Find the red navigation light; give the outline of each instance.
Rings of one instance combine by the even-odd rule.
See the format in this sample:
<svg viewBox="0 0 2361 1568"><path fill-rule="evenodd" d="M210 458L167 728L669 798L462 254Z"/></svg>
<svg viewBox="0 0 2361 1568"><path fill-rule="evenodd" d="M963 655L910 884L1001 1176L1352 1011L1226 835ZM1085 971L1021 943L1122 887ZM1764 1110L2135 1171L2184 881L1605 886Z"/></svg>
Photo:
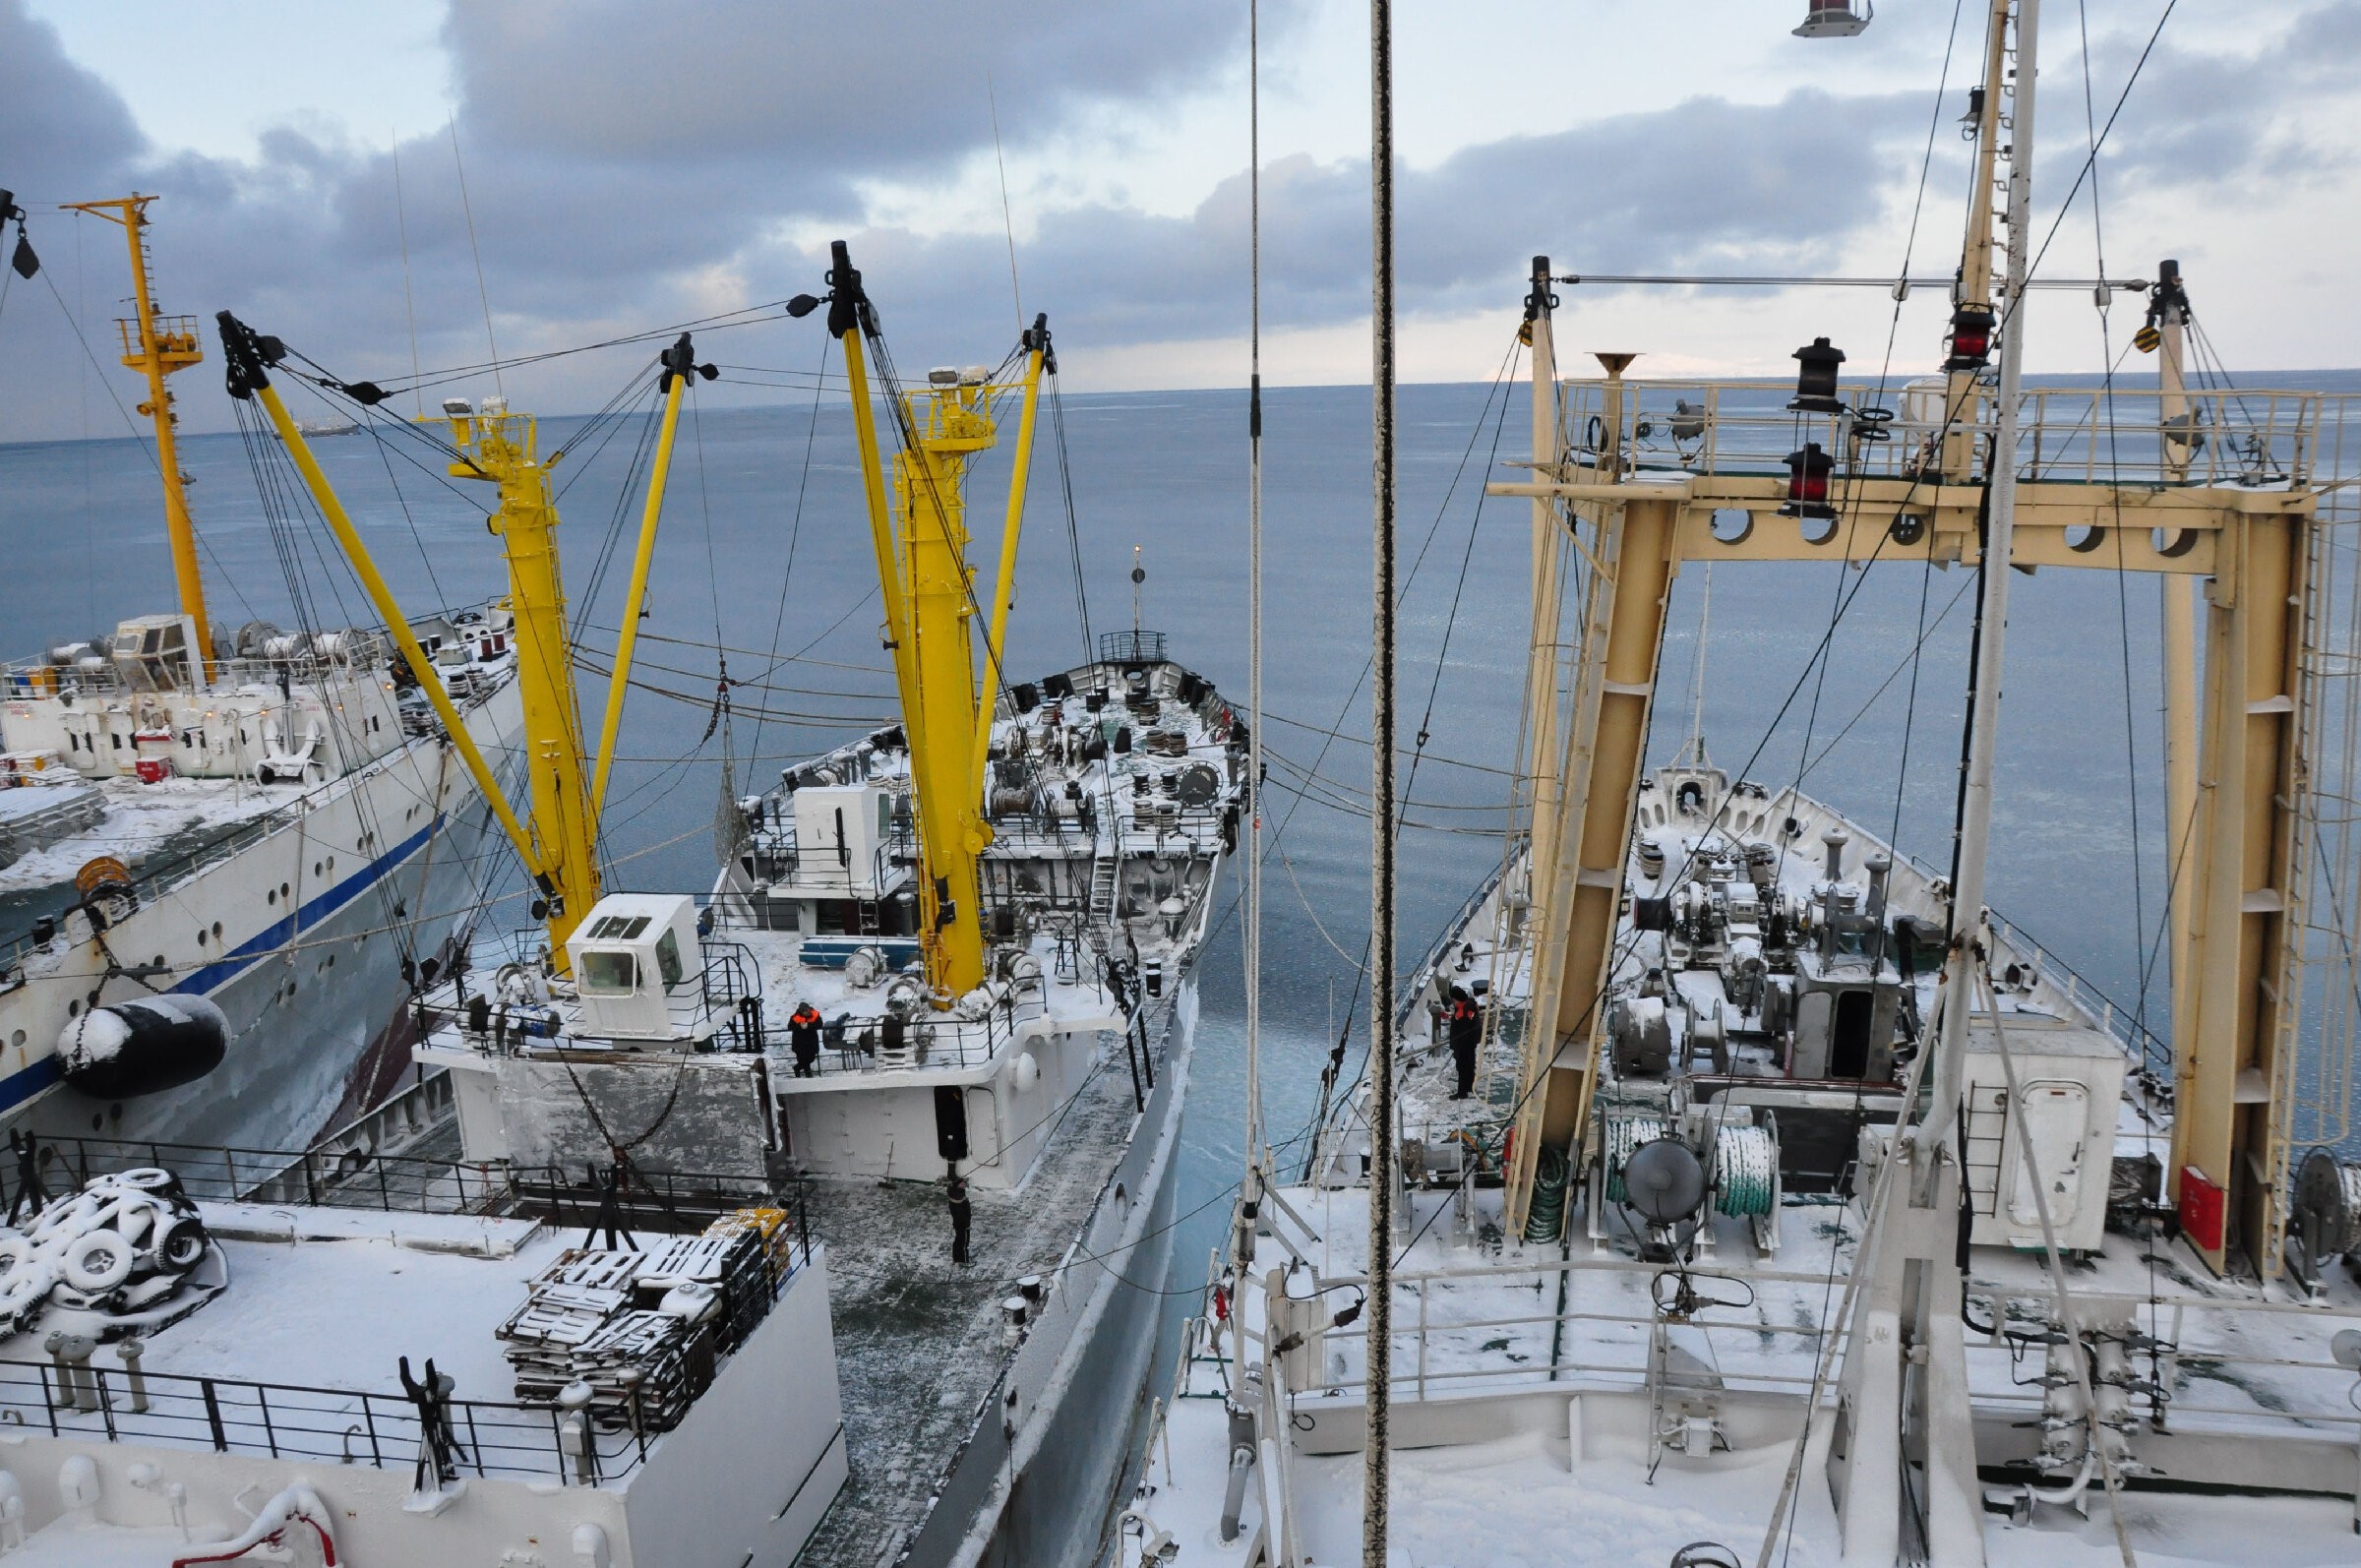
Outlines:
<svg viewBox="0 0 2361 1568"><path fill-rule="evenodd" d="M1807 443L1803 448L1788 454L1786 460L1789 475L1786 490L1786 505L1780 509L1783 515L1822 518L1834 517L1835 513L1829 501L1833 458L1816 443Z"/></svg>
<svg viewBox="0 0 2361 1568"><path fill-rule="evenodd" d="M1948 372L1981 369L1988 364L1996 318L1990 309L1977 306L1964 306L1956 310L1951 322L1952 330L1948 339L1949 355L1943 368Z"/></svg>

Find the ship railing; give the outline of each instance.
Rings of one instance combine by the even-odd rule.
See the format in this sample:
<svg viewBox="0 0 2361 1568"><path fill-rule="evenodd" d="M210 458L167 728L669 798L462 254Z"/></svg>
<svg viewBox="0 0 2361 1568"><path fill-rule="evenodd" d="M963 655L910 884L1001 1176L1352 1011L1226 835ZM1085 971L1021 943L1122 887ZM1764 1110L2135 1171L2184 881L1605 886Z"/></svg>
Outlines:
<svg viewBox="0 0 2361 1568"><path fill-rule="evenodd" d="M32 1196L31 1208L101 1176L139 1169L169 1170L194 1201L437 1215L528 1215L562 1226L594 1224L611 1194L592 1172L383 1153L356 1145L324 1145L301 1151L67 1137L41 1142L33 1162L43 1191ZM781 1207L792 1211L800 1234L806 1205L800 1176L783 1185L764 1176L652 1171L634 1163L614 1196L615 1204L638 1229L695 1230L727 1212L749 1207ZM0 1205L23 1216L28 1201L22 1173L0 1168Z"/></svg>
<svg viewBox="0 0 2361 1568"><path fill-rule="evenodd" d="M1519 1280L1543 1281L1542 1297L1546 1299L1548 1277L1583 1273L1657 1274L1658 1268L1618 1256L1511 1263L1491 1267L1396 1273L1394 1286L1414 1300L1396 1302L1391 1386L1397 1399L1422 1399L1466 1390L1498 1391L1583 1379L1639 1388L1647 1384L1646 1335L1640 1334L1631 1358L1604 1361L1566 1354L1568 1333L1586 1324L1612 1330L1651 1328L1664 1320L1648 1312L1575 1309L1460 1316L1460 1288L1482 1282L1506 1287ZM1811 1357L1828 1330L1820 1326L1774 1323L1732 1304L1726 1318L1714 1317L1711 1304L1682 1319L1682 1326L1703 1336L1715 1350L1724 1386L1735 1390L1797 1393L1809 1389ZM1365 1394L1367 1330L1360 1324L1323 1331L1327 1352L1346 1344L1359 1348L1341 1376L1324 1369L1299 1397ZM1479 1365L1447 1364L1489 1354L1479 1347L1505 1338L1512 1347L1521 1339L1545 1352L1523 1362ZM1803 1367L1790 1372L1764 1369L1766 1338L1792 1343ZM1825 1273L1749 1270L1743 1279L1825 1288ZM1365 1276L1322 1276L1318 1281L1323 1293L1349 1287L1367 1289ZM1453 1309L1447 1318L1429 1313L1438 1285Z"/></svg>
<svg viewBox="0 0 2361 1568"><path fill-rule="evenodd" d="M196 355L199 351L200 333L198 317L190 316L157 316L151 317L158 350L168 356ZM127 358L137 358L145 353L139 322L135 319L118 318L116 322L122 353Z"/></svg>
<svg viewBox="0 0 2361 1568"><path fill-rule="evenodd" d="M1019 1037L1025 1024L1048 1014L1047 1001L1036 992L990 1010L982 1018L921 1017L909 1021L899 1055L889 1055L883 1045L881 1019L858 1017L846 1020L840 1028L830 1019L823 1032L823 1053L815 1070L823 1076L936 1068L966 1068L987 1065Z"/></svg>
<svg viewBox="0 0 2361 1568"><path fill-rule="evenodd" d="M1133 630L1103 632L1098 635L1099 661L1105 664L1139 664L1167 662L1166 635L1162 631Z"/></svg>
<svg viewBox="0 0 2361 1568"><path fill-rule="evenodd" d="M318 1464L355 1465L401 1472L419 1464L423 1433L418 1407L402 1394L122 1367L0 1358L0 1426L15 1426L20 1434L179 1448ZM636 1393L623 1419L576 1420L555 1405L454 1398L446 1407L458 1476L586 1485L615 1482L636 1470L662 1435L658 1424L638 1408ZM801 1264L765 1253L767 1299L757 1295L744 1321L724 1320L719 1329L721 1364L804 1271Z"/></svg>
<svg viewBox="0 0 2361 1568"><path fill-rule="evenodd" d="M814 892L876 897L885 896L893 887L899 870L915 863L916 847L912 833L899 829L873 847L869 858L867 886L863 887L850 865L840 861L833 847L821 847L807 864L790 828L759 829L749 851L756 863L750 872L756 881L769 889L784 881L788 890L783 896L803 896Z"/></svg>
<svg viewBox="0 0 2361 1568"><path fill-rule="evenodd" d="M2028 388L2021 400L2022 477L2029 481L2142 486L2280 488L2311 483L2325 446L2331 452L2361 399L2313 392L2198 390L2181 394L2182 410L2168 416L2157 389ZM1704 474L1786 476L1787 453L1813 442L1836 460L1835 478L1918 478L1947 431L1943 392L1852 382L1839 387L1844 412L1798 413L1787 410L1791 383L1651 380L1621 383L1619 451L1625 467ZM1577 461L1596 464L1608 444L1603 382L1584 380L1564 384L1559 437ZM1853 410L1888 409L1891 420L1860 420ZM1976 401L1986 423L1996 400L1988 390ZM1951 428L1984 428L1953 418Z"/></svg>

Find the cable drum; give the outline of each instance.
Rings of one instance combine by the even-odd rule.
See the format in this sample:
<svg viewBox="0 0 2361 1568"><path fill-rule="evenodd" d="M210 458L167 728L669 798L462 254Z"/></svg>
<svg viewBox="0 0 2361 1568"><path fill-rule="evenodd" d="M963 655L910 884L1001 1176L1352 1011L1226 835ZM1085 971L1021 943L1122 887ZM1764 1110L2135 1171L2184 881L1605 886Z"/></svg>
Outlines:
<svg viewBox="0 0 2361 1568"><path fill-rule="evenodd" d="M2315 1269L2327 1266L2340 1256L2361 1251L2361 1165L2342 1161L2331 1149L2315 1148L2298 1165L2293 1188L2290 1230L2297 1244L2305 1248Z"/></svg>
<svg viewBox="0 0 2361 1568"><path fill-rule="evenodd" d="M1609 1202L1625 1202L1624 1169L1632 1153L1641 1145L1669 1135L1667 1124L1662 1116L1649 1115L1610 1116L1606 1118L1604 1143L1605 1196Z"/></svg>
<svg viewBox="0 0 2361 1568"><path fill-rule="evenodd" d="M1715 1137L1716 1211L1734 1218L1758 1218L1770 1214L1776 1185L1777 1152L1768 1128L1725 1125Z"/></svg>

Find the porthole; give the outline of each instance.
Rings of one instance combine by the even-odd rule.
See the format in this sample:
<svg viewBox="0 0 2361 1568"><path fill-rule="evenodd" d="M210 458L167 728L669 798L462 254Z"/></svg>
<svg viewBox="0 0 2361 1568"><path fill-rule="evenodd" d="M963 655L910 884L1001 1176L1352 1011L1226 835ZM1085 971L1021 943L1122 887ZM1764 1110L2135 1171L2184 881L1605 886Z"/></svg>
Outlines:
<svg viewBox="0 0 2361 1568"><path fill-rule="evenodd" d="M12 1047L22 1049L27 1043L28 1037L26 1031L19 1029L13 1032L11 1038Z"/></svg>
<svg viewBox="0 0 2361 1568"><path fill-rule="evenodd" d="M274 906L277 900L278 895L276 889L269 889L266 894L267 904Z"/></svg>
<svg viewBox="0 0 2361 1568"><path fill-rule="evenodd" d="M79 999L69 1000L69 1017L79 1016L83 1006Z"/></svg>
<svg viewBox="0 0 2361 1568"><path fill-rule="evenodd" d="M207 944L209 937L208 933L204 928L200 928L196 937L198 945L202 948Z"/></svg>
<svg viewBox="0 0 2361 1568"><path fill-rule="evenodd" d="M279 888L280 897L285 897L290 896L291 892L290 884L282 881Z"/></svg>
<svg viewBox="0 0 2361 1568"><path fill-rule="evenodd" d="M222 937L222 924L216 920L211 927L212 935L216 941Z"/></svg>

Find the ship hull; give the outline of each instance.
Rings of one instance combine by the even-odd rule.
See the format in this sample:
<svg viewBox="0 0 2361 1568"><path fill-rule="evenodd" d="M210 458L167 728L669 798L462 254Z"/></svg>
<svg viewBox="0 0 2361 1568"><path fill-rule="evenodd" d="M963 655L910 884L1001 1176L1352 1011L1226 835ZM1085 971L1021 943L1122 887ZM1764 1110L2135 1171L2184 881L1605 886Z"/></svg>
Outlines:
<svg viewBox="0 0 2361 1568"><path fill-rule="evenodd" d="M0 998L0 1118L42 1137L191 1143L267 1150L301 1148L392 1088L407 1065L412 1033L402 1008L412 987L402 968L431 959L443 970L471 928L493 844L489 811L450 749L422 741L311 796L312 808L155 894L93 939L69 947L77 927L69 920L52 963L28 962L26 982ZM231 1033L224 1061L202 1078L167 1092L99 1100L66 1082L52 1045L93 993L102 1004L130 1000L153 991L205 996L224 1011ZM510 685L470 715L479 746L500 748L516 730L519 704ZM160 965L160 975L107 974L114 966Z"/></svg>
<svg viewBox="0 0 2361 1568"><path fill-rule="evenodd" d="M908 1568L1080 1568L1099 1560L1123 1483L1157 1338L1171 1262L1179 1146L1197 1016L1196 983L1192 977L1175 996L1163 1069L1122 1161L1079 1237L1061 1300L1053 1301L983 1413L960 1460L944 1480L940 1501L902 1560ZM1002 1417L1002 1400L1013 1385L1022 1409L1012 1435Z"/></svg>

